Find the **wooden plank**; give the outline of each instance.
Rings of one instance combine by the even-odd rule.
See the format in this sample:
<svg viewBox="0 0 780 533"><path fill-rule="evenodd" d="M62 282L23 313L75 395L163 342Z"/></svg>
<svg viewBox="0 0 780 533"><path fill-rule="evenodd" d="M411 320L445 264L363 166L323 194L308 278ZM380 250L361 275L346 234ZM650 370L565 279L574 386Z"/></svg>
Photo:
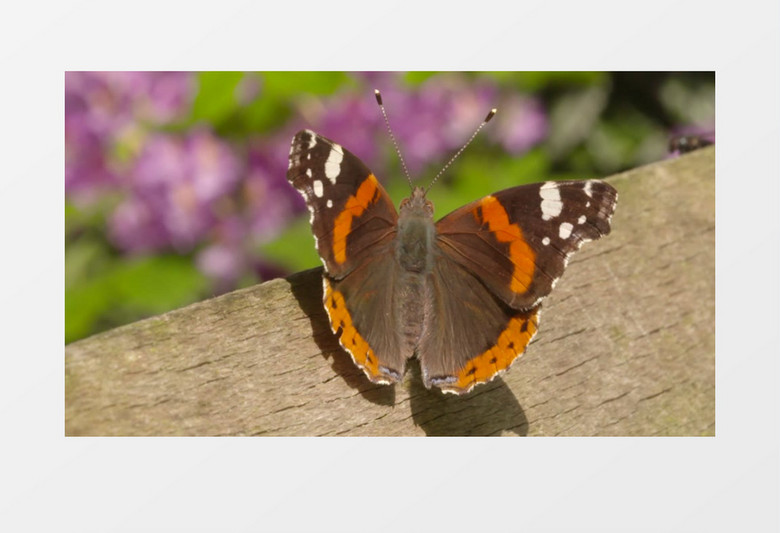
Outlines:
<svg viewBox="0 0 780 533"><path fill-rule="evenodd" d="M714 435L715 401L714 295L715 221L714 147L610 177L620 196L611 236L582 247L544 307L539 333L525 354L505 375L461 398L423 388L417 363L412 363L402 384L395 386L373 385L356 369L330 332L321 303L320 268L248 288L109 331L65 347L65 433L73 435Z"/></svg>

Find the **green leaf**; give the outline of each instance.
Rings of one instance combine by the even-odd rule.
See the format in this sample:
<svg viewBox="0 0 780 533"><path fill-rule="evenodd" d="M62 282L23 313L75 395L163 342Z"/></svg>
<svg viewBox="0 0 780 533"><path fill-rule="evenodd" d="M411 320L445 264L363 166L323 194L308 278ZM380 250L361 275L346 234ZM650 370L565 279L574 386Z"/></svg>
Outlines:
<svg viewBox="0 0 780 533"><path fill-rule="evenodd" d="M240 72L200 72L198 76L198 91L192 106L191 119L193 123L203 122L218 127L220 123L226 120L237 111L239 105L236 95L236 89L244 74Z"/></svg>
<svg viewBox="0 0 780 533"><path fill-rule="evenodd" d="M96 332L96 324L100 316L110 308L112 297L106 286L105 278L98 278L79 286L70 287L65 289L65 343L72 342Z"/></svg>
<svg viewBox="0 0 780 533"><path fill-rule="evenodd" d="M106 267L103 271L75 281L65 290L65 342L70 342L94 333L146 317L168 311L196 301L205 294L208 284L207 280L196 268L190 258L176 255L165 255L125 261L117 260Z"/></svg>
<svg viewBox="0 0 780 533"><path fill-rule="evenodd" d="M453 189L475 200L492 192L520 185L546 180L550 171L550 161L546 152L540 148L536 148L518 157L513 157L504 153L498 155L487 152L477 155L473 155L461 162L453 184Z"/></svg>
<svg viewBox="0 0 780 533"><path fill-rule="evenodd" d="M114 271L111 280L121 304L142 313L157 314L194 302L200 294L204 292L208 285L206 278L197 269L189 257L173 255L149 257L123 264Z"/></svg>
<svg viewBox="0 0 780 533"><path fill-rule="evenodd" d="M423 83L433 76L440 73L436 71L411 71L405 73L403 77L404 81L408 83L413 86L419 85Z"/></svg>
<svg viewBox="0 0 780 533"><path fill-rule="evenodd" d="M515 72L509 72L504 71L486 73L504 86L513 86L518 89L533 92L552 87L563 87L570 88L581 86L601 85L609 79L609 74L602 72L572 71Z"/></svg>
<svg viewBox="0 0 780 533"><path fill-rule="evenodd" d="M108 250L99 242L91 238L80 238L71 243L66 246L65 251L64 263L65 269L65 287L68 288L78 285L81 281L88 278L91 272L99 271L103 268L108 260Z"/></svg>
<svg viewBox="0 0 780 533"><path fill-rule="evenodd" d="M345 72L267 72L262 74L260 97L243 109L241 115L245 123L244 127L247 132L253 132L266 131L284 122L290 115L292 102L303 95L315 95L319 96L332 94L351 79Z"/></svg>
<svg viewBox="0 0 780 533"><path fill-rule="evenodd" d="M345 72L322 72L306 71L304 72L266 72L263 76L263 89L270 98L288 100L292 97L304 93L320 95L326 95L334 93L340 86L350 79Z"/></svg>

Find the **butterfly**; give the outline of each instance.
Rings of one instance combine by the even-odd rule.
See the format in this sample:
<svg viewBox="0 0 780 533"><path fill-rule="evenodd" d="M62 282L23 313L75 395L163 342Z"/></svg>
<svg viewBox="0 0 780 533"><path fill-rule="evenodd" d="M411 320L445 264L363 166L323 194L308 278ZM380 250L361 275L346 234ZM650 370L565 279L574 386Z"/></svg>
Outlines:
<svg viewBox="0 0 780 533"><path fill-rule="evenodd" d="M614 187L602 181L551 181L514 187L486 196L456 210L434 223L434 208L421 187L414 187L410 197L402 200L398 211L376 177L359 158L337 143L309 130L298 131L291 143L287 179L305 198L318 253L323 263L323 302L333 331L354 362L373 383L391 384L402 380L407 359L417 356L426 388L437 387L446 393L464 394L507 369L522 354L538 330L541 304L564 272L569 258L583 243L608 234L618 195Z"/></svg>

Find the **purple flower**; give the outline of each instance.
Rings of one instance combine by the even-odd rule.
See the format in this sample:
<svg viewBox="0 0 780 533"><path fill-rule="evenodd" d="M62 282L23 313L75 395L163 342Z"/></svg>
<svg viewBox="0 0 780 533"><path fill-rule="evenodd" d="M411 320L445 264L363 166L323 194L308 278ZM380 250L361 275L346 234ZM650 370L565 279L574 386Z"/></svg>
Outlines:
<svg viewBox="0 0 780 533"><path fill-rule="evenodd" d="M384 131L384 125L382 117L372 92L363 91L363 94L344 94L332 99L327 103L326 110L313 127L318 133L342 145L368 164L376 160L378 154L377 133Z"/></svg>
<svg viewBox="0 0 780 533"><path fill-rule="evenodd" d="M190 107L196 93L195 77L192 73L184 72L154 72L150 73L130 73L140 77L142 92L138 94L139 107L138 111L140 116L159 124L165 123L181 119ZM140 98L143 94L147 98Z"/></svg>
<svg viewBox="0 0 780 533"><path fill-rule="evenodd" d="M222 201L229 202L227 196L235 190L241 177L241 163L230 147L207 130L194 130L184 138L161 134L149 137L137 161L127 177L128 197L118 208L111 220L111 234L118 246L128 251L143 251L169 247L182 251L191 250L214 225L218 217Z"/></svg>
<svg viewBox="0 0 780 533"><path fill-rule="evenodd" d="M123 118L135 118L159 124L170 122L182 117L191 104L195 94L195 79L193 73L183 72L95 72L93 73L80 73L94 78L124 109L131 116Z"/></svg>
<svg viewBox="0 0 780 533"><path fill-rule="evenodd" d="M444 156L449 156L455 150L459 149L466 142L496 103L498 99L498 89L486 79L470 80L461 74L451 73L432 77L422 85L420 91L421 101L419 106L434 109L439 117L437 127L440 131L439 135L443 140L442 148Z"/></svg>
<svg viewBox="0 0 780 533"><path fill-rule="evenodd" d="M368 164L376 157L378 148L388 147L390 142L381 113L376 104L373 93L374 87L381 91L391 126L412 177L415 181L427 165L440 164L467 140L494 104L497 92L494 86L484 81L472 82L460 74L442 74L431 78L413 90L406 87L399 73L369 72L354 74L372 88L359 88L355 94L340 95L330 100L323 115L315 119L312 126L320 133L347 147ZM391 150L383 149L382 154L393 154Z"/></svg>
<svg viewBox="0 0 780 533"><path fill-rule="evenodd" d="M133 104L132 93L124 86L117 82L117 77L124 73L82 72L65 72L65 106L66 122L75 115L81 115L79 117L90 131L102 137L113 137L117 131L133 120Z"/></svg>
<svg viewBox="0 0 780 533"><path fill-rule="evenodd" d="M251 141L248 153L248 166L244 189L244 197L246 202L248 225L251 238L256 243L264 243L276 237L295 215L305 210L305 205L302 198L287 181L286 176L290 143L295 129L289 127L271 137L262 139L258 138Z"/></svg>
<svg viewBox="0 0 780 533"><path fill-rule="evenodd" d="M142 72L65 72L65 184L67 193L80 199L93 197L103 190L117 186L122 170L122 162L116 158L117 146L133 137L137 137L138 121L146 121L158 124L181 118L190 105L195 93L195 81L192 73Z"/></svg>
<svg viewBox="0 0 780 533"><path fill-rule="evenodd" d="M98 134L90 129L83 114L73 114L65 118L65 187L70 196L78 201L91 202L101 191L114 187L118 182L115 169L106 154L107 149L105 140Z"/></svg>
<svg viewBox="0 0 780 533"><path fill-rule="evenodd" d="M66 72L65 77L65 180L66 192L80 199L87 198L91 200L98 192L117 184L117 177L108 156L118 124L124 124L129 118L126 105L108 89L101 79L87 73L75 72Z"/></svg>
<svg viewBox="0 0 780 533"><path fill-rule="evenodd" d="M497 115L493 120L487 133L492 140L499 143L511 154L522 154L544 139L547 134L549 125L546 115L543 110L541 102L536 98L515 94L513 94L503 100Z"/></svg>
<svg viewBox="0 0 780 533"><path fill-rule="evenodd" d="M222 293L234 288L237 282L247 269L247 254L242 247L219 242L208 246L199 252L196 258L196 265L201 272L215 282L215 293Z"/></svg>

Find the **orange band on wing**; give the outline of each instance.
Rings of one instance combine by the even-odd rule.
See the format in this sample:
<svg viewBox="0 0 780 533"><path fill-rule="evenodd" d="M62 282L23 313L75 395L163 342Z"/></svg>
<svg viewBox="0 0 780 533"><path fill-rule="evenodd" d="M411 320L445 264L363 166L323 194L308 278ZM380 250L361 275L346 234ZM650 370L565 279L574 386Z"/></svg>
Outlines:
<svg viewBox="0 0 780 533"><path fill-rule="evenodd" d="M340 343L350 354L354 362L361 368L372 382L379 383L390 383L386 376L380 372L378 360L375 355L373 350L355 328L350 314L346 307L343 293L332 289L328 280L324 278L325 297L324 301L326 310L329 316L331 327L334 333L341 327Z"/></svg>
<svg viewBox="0 0 780 533"><path fill-rule="evenodd" d="M499 242L509 243L509 254L514 267L511 283L511 290L517 293L522 293L526 292L532 281L535 268L535 253L530 247L524 238L521 228L516 224L511 224L506 210L497 199L491 196L487 196L481 200L478 209L474 211L474 215L481 224L487 224L489 229L495 236Z"/></svg>
<svg viewBox="0 0 780 533"><path fill-rule="evenodd" d="M456 389L460 391L467 391L477 384L489 381L500 372L507 369L523 352L537 331L538 319L538 308L513 317L499 336L495 345L486 351L469 360L459 372L455 383L447 385L447 388Z"/></svg>
<svg viewBox="0 0 780 533"><path fill-rule="evenodd" d="M351 231L353 218L360 217L370 204L375 203L379 199L378 190L378 183L373 173L369 175L360 186L354 195L348 198L344 208L336 219L333 229L333 243L332 247L333 251L334 259L337 263L342 264L346 261L346 257L347 237Z"/></svg>

